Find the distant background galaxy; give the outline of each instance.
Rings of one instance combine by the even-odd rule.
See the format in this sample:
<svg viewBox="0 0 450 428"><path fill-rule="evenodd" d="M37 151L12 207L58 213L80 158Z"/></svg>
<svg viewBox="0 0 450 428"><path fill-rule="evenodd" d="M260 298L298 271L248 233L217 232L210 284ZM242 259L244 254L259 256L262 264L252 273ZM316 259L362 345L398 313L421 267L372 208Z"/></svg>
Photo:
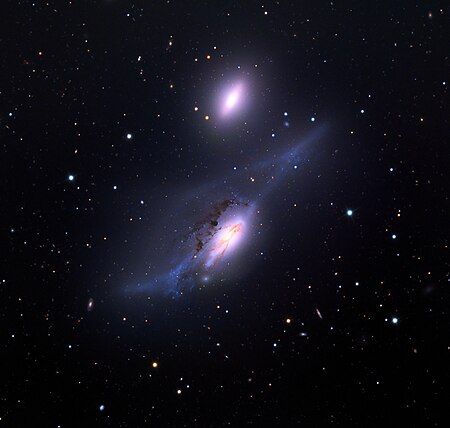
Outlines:
<svg viewBox="0 0 450 428"><path fill-rule="evenodd" d="M406 426L450 426L445 404L449 395L448 238L449 34L448 5L429 2L221 2L100 0L87 2L20 2L8 5L3 12L0 121L1 223L2 253L0 275L2 334L2 387L0 391L0 425L7 427L253 427L391 426L396 419Z"/></svg>

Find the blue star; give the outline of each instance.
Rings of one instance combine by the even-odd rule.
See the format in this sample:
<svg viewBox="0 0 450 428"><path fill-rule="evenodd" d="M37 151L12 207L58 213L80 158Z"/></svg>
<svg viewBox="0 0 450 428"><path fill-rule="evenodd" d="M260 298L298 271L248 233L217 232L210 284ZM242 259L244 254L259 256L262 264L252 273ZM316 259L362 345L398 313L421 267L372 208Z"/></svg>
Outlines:
<svg viewBox="0 0 450 428"><path fill-rule="evenodd" d="M347 216L351 217L353 215L353 211L350 209L348 209L346 213L347 215Z"/></svg>
<svg viewBox="0 0 450 428"><path fill-rule="evenodd" d="M70 181L74 181L74 177L75 179L74 174L73 176L72 174L68 176L68 180Z"/></svg>

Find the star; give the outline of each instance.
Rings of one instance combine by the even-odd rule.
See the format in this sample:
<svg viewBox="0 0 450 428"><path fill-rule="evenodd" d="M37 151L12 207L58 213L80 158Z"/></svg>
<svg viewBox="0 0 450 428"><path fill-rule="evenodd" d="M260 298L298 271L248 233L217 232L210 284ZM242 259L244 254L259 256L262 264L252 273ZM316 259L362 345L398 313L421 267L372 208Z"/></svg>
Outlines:
<svg viewBox="0 0 450 428"><path fill-rule="evenodd" d="M75 178L74 175L70 174L68 177L68 180L72 182L72 180L73 182Z"/></svg>
<svg viewBox="0 0 450 428"><path fill-rule="evenodd" d="M348 209L346 213L347 215L347 216L351 217L353 215L353 211L350 209Z"/></svg>

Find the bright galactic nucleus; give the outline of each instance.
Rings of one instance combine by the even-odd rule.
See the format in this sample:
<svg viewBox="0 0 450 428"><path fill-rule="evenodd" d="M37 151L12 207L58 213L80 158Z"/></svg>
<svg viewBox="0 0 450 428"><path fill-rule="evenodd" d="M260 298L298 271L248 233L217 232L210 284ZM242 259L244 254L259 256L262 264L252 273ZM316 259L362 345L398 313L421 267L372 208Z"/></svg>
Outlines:
<svg viewBox="0 0 450 428"><path fill-rule="evenodd" d="M246 103L248 97L246 93L246 86L243 81L238 81L223 90L219 99L219 116L223 119L228 118L232 116L242 110Z"/></svg>

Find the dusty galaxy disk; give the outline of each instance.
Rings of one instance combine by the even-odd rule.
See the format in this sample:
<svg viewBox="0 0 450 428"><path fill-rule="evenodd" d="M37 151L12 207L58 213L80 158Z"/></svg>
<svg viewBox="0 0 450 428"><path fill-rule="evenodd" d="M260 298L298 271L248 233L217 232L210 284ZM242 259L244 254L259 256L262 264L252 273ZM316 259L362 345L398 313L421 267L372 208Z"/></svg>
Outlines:
<svg viewBox="0 0 450 428"><path fill-rule="evenodd" d="M223 198L211 206L189 227L187 233L179 233L175 244L171 246L171 253L165 257L170 259L168 268L163 274L157 275L147 284L141 284L141 289L147 291L160 291L166 294L178 295L197 286L204 285L205 281L210 282L222 273L230 271L239 251L245 247L251 237L251 227L255 210L251 203L235 197Z"/></svg>
<svg viewBox="0 0 450 428"><path fill-rule="evenodd" d="M299 168L307 158L305 153L312 144L320 139L324 129L316 129L294 144L274 150L255 160L251 166L236 166L231 172L224 174L218 179L203 183L179 193L161 209L160 224L153 224L146 244L149 248L145 261L146 268L142 275L145 279L127 289L132 293L160 293L173 296L181 295L186 291L223 281L244 273L242 269L250 266L244 259L247 250L261 243L263 207L271 205L270 198L281 183L298 172ZM231 107L236 101L233 96L229 102Z"/></svg>
<svg viewBox="0 0 450 428"><path fill-rule="evenodd" d="M213 210L200 226L195 228L192 234L196 242L195 250L193 258L199 260L203 269L212 269L224 259L228 258L232 253L234 249L238 248L241 241L246 236L246 228L245 219L248 218L249 204L240 201L236 199L226 199L215 205Z"/></svg>

